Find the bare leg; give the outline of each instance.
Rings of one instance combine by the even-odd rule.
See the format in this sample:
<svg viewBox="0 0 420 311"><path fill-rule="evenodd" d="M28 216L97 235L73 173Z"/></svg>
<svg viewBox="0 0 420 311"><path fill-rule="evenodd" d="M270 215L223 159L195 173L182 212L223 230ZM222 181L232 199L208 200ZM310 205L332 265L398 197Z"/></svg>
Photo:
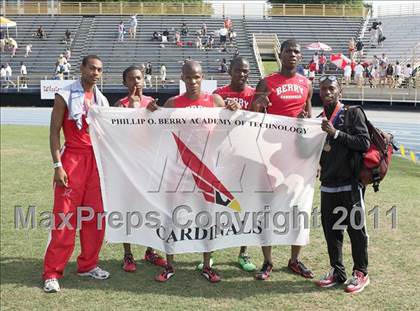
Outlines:
<svg viewBox="0 0 420 311"><path fill-rule="evenodd" d="M291 260L293 261L297 261L300 253L300 251L302 248L302 246L294 245L292 245L291 248Z"/></svg>
<svg viewBox="0 0 420 311"><path fill-rule="evenodd" d="M245 246L241 246L240 249L239 255L246 253L247 247Z"/></svg>
<svg viewBox="0 0 420 311"><path fill-rule="evenodd" d="M123 243L124 251L124 255L132 254L131 251L131 244L129 243Z"/></svg>
<svg viewBox="0 0 420 311"><path fill-rule="evenodd" d="M210 268L210 260L212 252L204 252L203 255L203 268L206 267Z"/></svg>
<svg viewBox="0 0 420 311"><path fill-rule="evenodd" d="M172 254L167 254L166 256L167 264L168 266L173 267L174 265L174 255Z"/></svg>
<svg viewBox="0 0 420 311"><path fill-rule="evenodd" d="M270 246L262 246L262 250L264 258L264 261L272 265L273 264L272 257L272 247Z"/></svg>

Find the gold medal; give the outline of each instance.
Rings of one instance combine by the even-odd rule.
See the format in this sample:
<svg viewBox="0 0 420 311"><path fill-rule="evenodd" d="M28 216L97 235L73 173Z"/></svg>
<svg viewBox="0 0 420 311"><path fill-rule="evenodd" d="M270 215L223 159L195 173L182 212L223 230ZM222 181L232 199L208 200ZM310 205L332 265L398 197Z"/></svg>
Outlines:
<svg viewBox="0 0 420 311"><path fill-rule="evenodd" d="M329 143L325 143L323 149L323 150L327 152L331 151L331 145Z"/></svg>

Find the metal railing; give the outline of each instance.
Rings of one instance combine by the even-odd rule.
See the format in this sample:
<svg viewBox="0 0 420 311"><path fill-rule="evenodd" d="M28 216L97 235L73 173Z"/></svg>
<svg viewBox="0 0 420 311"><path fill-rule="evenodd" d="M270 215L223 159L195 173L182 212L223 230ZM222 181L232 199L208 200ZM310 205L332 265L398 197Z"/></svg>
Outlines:
<svg viewBox="0 0 420 311"><path fill-rule="evenodd" d="M262 61L255 34L252 35L253 40L252 42L255 59L256 59L258 67L260 74L261 78L265 76L265 71L264 66Z"/></svg>
<svg viewBox="0 0 420 311"><path fill-rule="evenodd" d="M281 16L333 16L362 17L366 16L367 10L364 6L342 5L312 4L276 4L270 5L266 3L237 3L232 4L226 3L181 3L159 2L126 2L122 1L106 2L80 2L46 1L18 1L12 3L6 0L2 0L1 11L1 15L101 15L131 15L135 14L144 15L188 15L227 16L253 17L258 16L262 17Z"/></svg>

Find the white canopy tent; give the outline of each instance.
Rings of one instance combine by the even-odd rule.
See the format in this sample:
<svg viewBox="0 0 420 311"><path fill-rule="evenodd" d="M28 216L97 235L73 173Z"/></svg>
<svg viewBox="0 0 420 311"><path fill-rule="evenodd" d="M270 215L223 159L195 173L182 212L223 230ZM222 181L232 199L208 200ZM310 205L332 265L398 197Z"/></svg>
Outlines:
<svg viewBox="0 0 420 311"><path fill-rule="evenodd" d="M17 26L16 22L15 22L4 17L0 17L0 28L2 29L6 29L7 39L9 36L9 28L11 28L15 27L15 37L16 39L18 35L17 30Z"/></svg>

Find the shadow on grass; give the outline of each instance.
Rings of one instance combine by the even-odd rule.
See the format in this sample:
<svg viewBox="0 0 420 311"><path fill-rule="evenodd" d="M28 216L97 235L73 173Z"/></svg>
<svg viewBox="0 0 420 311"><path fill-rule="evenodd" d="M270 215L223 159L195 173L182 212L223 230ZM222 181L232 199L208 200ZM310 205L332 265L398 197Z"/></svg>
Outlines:
<svg viewBox="0 0 420 311"><path fill-rule="evenodd" d="M244 272L237 267L235 262L218 262L219 270L223 280L219 283L212 284L205 280L190 262L176 261L176 274L167 283L159 283L154 281L154 276L162 269L139 260L137 272L127 273L121 269L121 262L117 260L103 260L100 265L111 273L111 278L103 281L78 276L76 272L76 263L72 262L68 264L64 278L60 280L60 284L63 289L80 290L90 290L117 291L142 295L147 294L153 294L183 297L230 298L240 299L267 294L283 294L316 292L320 291L313 282L287 272L287 268L274 269L271 279L267 281L255 281L253 273ZM1 284L5 286L9 285L32 288L36 287L41 289L42 284L41 275L43 263L42 259L28 258L2 257L0 262L1 268Z"/></svg>

